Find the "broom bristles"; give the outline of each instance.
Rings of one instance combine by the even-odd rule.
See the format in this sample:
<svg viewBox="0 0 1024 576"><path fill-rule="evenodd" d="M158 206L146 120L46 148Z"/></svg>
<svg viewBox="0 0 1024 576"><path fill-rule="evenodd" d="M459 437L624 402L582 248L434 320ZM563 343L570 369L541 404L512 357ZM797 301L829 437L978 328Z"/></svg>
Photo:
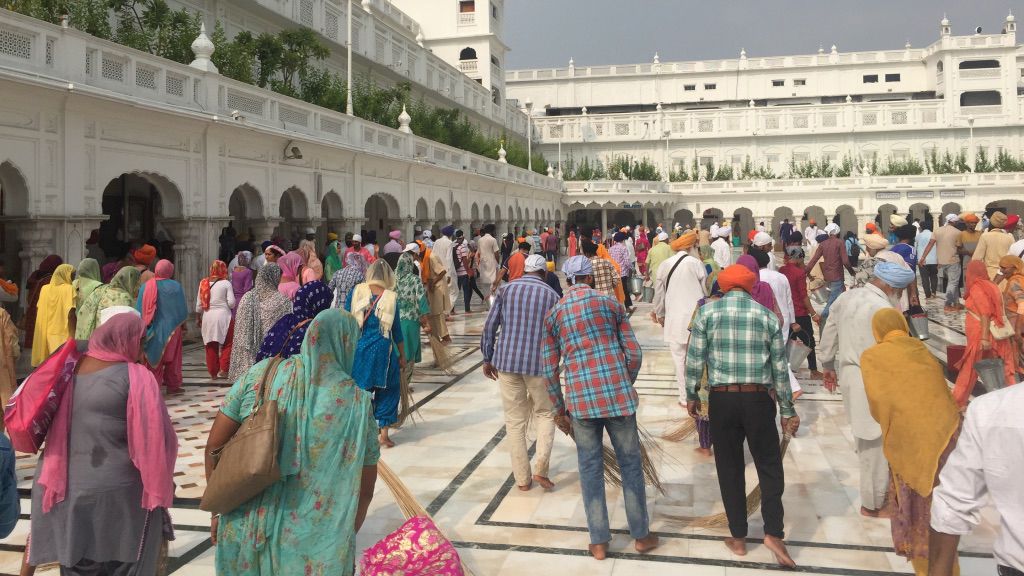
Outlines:
<svg viewBox="0 0 1024 576"><path fill-rule="evenodd" d="M660 438L667 441L674 442L680 442L692 436L696 431L696 421L688 416L684 416L676 421L664 431Z"/></svg>
<svg viewBox="0 0 1024 576"><path fill-rule="evenodd" d="M662 456L663 449L644 427L637 424L638 432L640 439L641 461L645 484L651 486L664 496L666 492L651 454ZM605 479L607 483L617 487L622 487L622 473L613 448L607 444L602 444L602 459ZM574 431L570 428L568 436L575 441Z"/></svg>
<svg viewBox="0 0 1024 576"><path fill-rule="evenodd" d="M414 408L415 404L415 400L412 394L411 385L412 368L408 368L409 372L408 378L404 373L405 369L400 380L400 406L399 415L395 427L399 428L403 426L407 418L412 420L414 414L418 413L418 408Z"/></svg>
<svg viewBox="0 0 1024 576"><path fill-rule="evenodd" d="M406 520L416 516L426 517L434 524L442 535L448 538L434 519L418 501L412 493L396 474L383 460L379 460L377 465L378 475L384 482L392 494L401 512ZM460 554L460 560L463 571L466 576L473 576L473 573L462 559Z"/></svg>
<svg viewBox="0 0 1024 576"><path fill-rule="evenodd" d="M446 372L450 370L453 363L453 359L448 347L432 332L429 338L429 343L434 357L435 367Z"/></svg>
<svg viewBox="0 0 1024 576"><path fill-rule="evenodd" d="M679 529L690 528L727 528L729 524L727 516L725 512L701 517L673 515L663 515L671 527ZM748 517L761 507L761 489L759 484L746 496L746 511ZM784 457L787 451L791 436L785 433L780 443L781 456Z"/></svg>

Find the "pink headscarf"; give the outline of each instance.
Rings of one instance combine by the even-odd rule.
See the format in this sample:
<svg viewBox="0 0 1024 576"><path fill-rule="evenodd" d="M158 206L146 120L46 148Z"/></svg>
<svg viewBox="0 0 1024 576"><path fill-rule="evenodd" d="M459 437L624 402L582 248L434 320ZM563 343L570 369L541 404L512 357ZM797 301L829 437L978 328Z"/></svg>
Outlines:
<svg viewBox="0 0 1024 576"><path fill-rule="evenodd" d="M158 293L157 281L172 278L174 273L174 264L165 259L160 261L155 265L154 276L147 281L143 293L142 308L141 312L142 314L143 326L147 327L151 324L156 312Z"/></svg>
<svg viewBox="0 0 1024 576"><path fill-rule="evenodd" d="M130 459L139 471L143 486L141 506L148 511L159 507L168 508L172 505L174 493L173 477L178 445L177 437L161 395L159 386L150 370L137 362L145 328L139 316L125 313L116 315L94 331L89 341L88 356L107 362L123 362L128 364L130 385L127 403L127 434ZM44 488L43 511L48 512L65 498L68 480L68 457L70 429L75 381L71 381L65 392L46 439L45 457L39 482Z"/></svg>

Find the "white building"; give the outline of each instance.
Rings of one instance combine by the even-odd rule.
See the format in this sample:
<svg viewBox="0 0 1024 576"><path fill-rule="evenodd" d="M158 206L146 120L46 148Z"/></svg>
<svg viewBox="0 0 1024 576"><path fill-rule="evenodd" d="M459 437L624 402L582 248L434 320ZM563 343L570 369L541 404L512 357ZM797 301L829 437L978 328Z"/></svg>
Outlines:
<svg viewBox="0 0 1024 576"><path fill-rule="evenodd" d="M21 283L46 255L54 253L75 265L86 255L86 242L95 232L111 258L131 241L157 241L165 255L175 260L178 278L192 291L218 254L218 238L227 223L257 243L276 234L289 238L313 227L322 241L328 232L374 230L383 239L391 229L400 229L408 240L417 226L436 229L451 222L466 228L496 221L501 231L549 224L563 219L561 183L554 179L415 136L407 124L397 131L218 75L209 58L213 46L203 35L192 45L197 58L189 67L68 29L0 9L0 223L0 253L9 274ZM474 81L445 68L444 75L462 85L487 90ZM377 0L369 4L373 21L397 17L384 15L384 2ZM418 65L442 69L443 61L423 57ZM237 13L226 2L219 2L229 17ZM328 3L316 2L319 9L337 9ZM409 43L405 57L420 49ZM305 2L267 2L305 6Z"/></svg>
<svg viewBox="0 0 1024 576"><path fill-rule="evenodd" d="M690 222L703 216L738 217L741 230L749 230L756 221L775 221L775 231L783 218L832 218L837 214L844 230L857 229L863 222L897 211L921 217L999 206L1022 212L1020 174L935 174L929 163L932 156L963 155L965 165L990 162L1002 153L1019 160L1024 152L1021 129L1024 119L1024 98L1017 96L1024 77L1024 51L1016 44L1016 22L1011 13L1001 25L1001 33L954 36L949 20L941 21L938 41L927 47L842 54L835 46L806 56L756 57L741 51L737 59L688 62L661 62L656 54L651 64L575 67L509 71L505 76L509 95L521 102L532 101L537 114L533 129L547 158L578 164L582 159L607 161L620 155L647 159L659 169L664 182L595 181L567 183L568 199L576 213L570 218L586 224L648 220ZM822 162L842 168L839 178L830 170L818 179ZM688 182L668 182L670 173L678 173L685 169ZM788 179L793 163L804 178ZM914 173L915 163L926 167L923 175ZM883 176L888 165L892 172L910 175ZM579 214L581 208L602 210Z"/></svg>

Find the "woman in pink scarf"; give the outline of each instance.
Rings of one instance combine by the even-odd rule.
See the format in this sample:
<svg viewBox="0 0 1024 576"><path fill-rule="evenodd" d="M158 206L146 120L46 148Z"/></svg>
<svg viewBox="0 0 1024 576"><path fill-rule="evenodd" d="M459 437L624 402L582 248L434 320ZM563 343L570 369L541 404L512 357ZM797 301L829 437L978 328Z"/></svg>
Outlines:
<svg viewBox="0 0 1024 576"><path fill-rule="evenodd" d="M636 259L642 276L647 273L647 267L646 263L648 253L650 248L650 244L646 227L640 226L635 243L635 249Z"/></svg>
<svg viewBox="0 0 1024 576"><path fill-rule="evenodd" d="M279 258L277 262L283 272L279 284L278 291L292 301L296 293L300 287L299 280L300 269L303 263L302 255L297 252L293 251Z"/></svg>
<svg viewBox="0 0 1024 576"><path fill-rule="evenodd" d="M44 452L38 463L32 493L30 565L58 562L65 573L116 573L155 574L165 534L172 534L167 510L173 502L177 439L155 379L149 369L138 363L145 328L138 315L126 313L113 316L90 336L88 353L78 363L76 376L68 386L47 435Z"/></svg>
<svg viewBox="0 0 1024 576"><path fill-rule="evenodd" d="M317 256L315 245L312 241L306 240L302 240L300 244L298 251L303 261L300 275L302 285L319 280L323 279L324 271L323 264Z"/></svg>

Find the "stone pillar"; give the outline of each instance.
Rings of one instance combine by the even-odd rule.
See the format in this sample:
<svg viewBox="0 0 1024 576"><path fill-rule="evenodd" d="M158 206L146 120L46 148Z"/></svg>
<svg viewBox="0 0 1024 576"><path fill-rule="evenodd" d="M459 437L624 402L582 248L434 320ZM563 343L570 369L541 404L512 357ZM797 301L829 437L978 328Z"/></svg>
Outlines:
<svg viewBox="0 0 1024 576"><path fill-rule="evenodd" d="M607 233L608 227L608 219L607 208L601 208L601 230L602 238Z"/></svg>
<svg viewBox="0 0 1024 576"><path fill-rule="evenodd" d="M205 263L201 261L201 225L185 219L175 219L162 222L173 237L174 243L173 248L174 252L175 278L182 285L189 310L194 312L195 298L200 280L207 272Z"/></svg>
<svg viewBox="0 0 1024 576"><path fill-rule="evenodd" d="M360 234L363 227L368 220L364 217L359 218L355 217L345 218L345 232L351 232L354 234Z"/></svg>
<svg viewBox="0 0 1024 576"><path fill-rule="evenodd" d="M412 242L415 238L415 228L417 223L414 217L408 216L402 220L402 225L400 228L403 234L402 239L404 243Z"/></svg>
<svg viewBox="0 0 1024 576"><path fill-rule="evenodd" d="M253 242L257 245L272 238L274 231L283 220L282 218L267 218L260 220L255 220L249 221L249 226L252 230L254 235Z"/></svg>
<svg viewBox="0 0 1024 576"><path fill-rule="evenodd" d="M52 221L25 218L19 222L15 228L17 240L20 247L18 254L22 267L20 278L22 282L19 292L19 306L23 311L27 305L27 292L24 288L24 282L37 267L46 256L57 253L56 244L56 233L58 226ZM66 260L66 254L57 254L59 255Z"/></svg>
<svg viewBox="0 0 1024 576"><path fill-rule="evenodd" d="M641 208L642 215L641 219L642 225L645 229L649 229L648 215L648 211L645 207Z"/></svg>

